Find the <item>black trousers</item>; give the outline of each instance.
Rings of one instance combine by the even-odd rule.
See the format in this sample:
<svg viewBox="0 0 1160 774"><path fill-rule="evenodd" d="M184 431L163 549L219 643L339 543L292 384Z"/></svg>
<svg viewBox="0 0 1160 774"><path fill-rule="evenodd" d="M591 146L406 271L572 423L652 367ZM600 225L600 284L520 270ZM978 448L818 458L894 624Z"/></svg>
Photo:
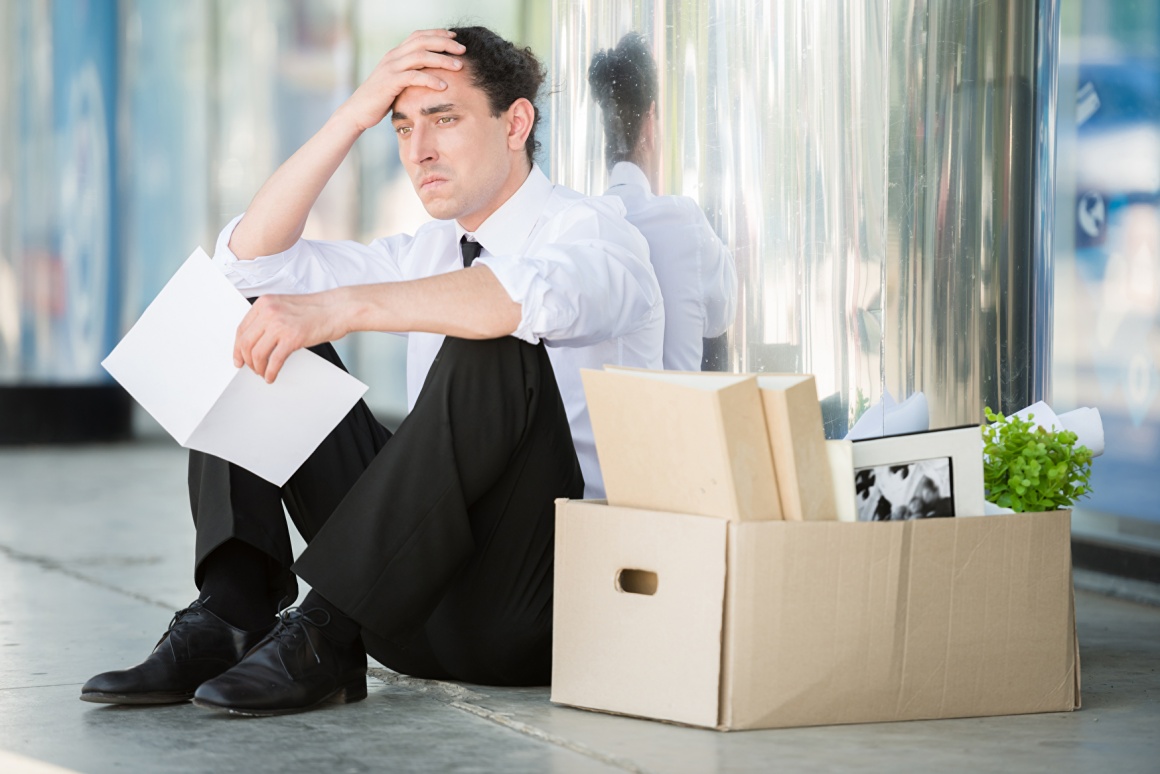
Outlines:
<svg viewBox="0 0 1160 774"><path fill-rule="evenodd" d="M204 559L227 539L241 539L268 556L266 593L273 604L286 605L297 598L296 574L361 625L368 653L391 669L416 676L501 685L547 684L550 676L555 497L582 497L583 483L564 408L546 350L511 337L474 342L447 337L414 407L393 437L361 400L281 489L230 463L196 451L190 454L189 491L197 533L195 582L201 587ZM294 563L282 504L309 546ZM313 350L341 367L329 343Z"/></svg>

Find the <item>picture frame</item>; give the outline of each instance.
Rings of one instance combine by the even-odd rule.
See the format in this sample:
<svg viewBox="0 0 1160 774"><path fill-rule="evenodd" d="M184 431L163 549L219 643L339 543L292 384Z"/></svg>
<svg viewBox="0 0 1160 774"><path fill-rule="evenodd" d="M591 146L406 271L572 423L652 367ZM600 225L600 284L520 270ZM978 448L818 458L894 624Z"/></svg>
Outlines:
<svg viewBox="0 0 1160 774"><path fill-rule="evenodd" d="M852 448L855 485L856 515L857 521L894 521L926 518L982 516L984 512L984 493L981 426L970 425L944 429L853 441Z"/></svg>

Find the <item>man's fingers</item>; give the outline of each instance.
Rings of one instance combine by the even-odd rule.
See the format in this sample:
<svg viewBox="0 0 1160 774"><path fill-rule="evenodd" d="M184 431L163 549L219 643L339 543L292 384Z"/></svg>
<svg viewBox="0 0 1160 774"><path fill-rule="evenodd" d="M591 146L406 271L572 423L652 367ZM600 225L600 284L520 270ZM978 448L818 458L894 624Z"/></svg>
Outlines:
<svg viewBox="0 0 1160 774"><path fill-rule="evenodd" d="M428 29L426 30L416 30L409 34L405 41L407 42L420 37L427 37L434 36L447 37L451 38L455 37L455 33L447 29Z"/></svg>
<svg viewBox="0 0 1160 774"><path fill-rule="evenodd" d="M418 30L411 33L397 48L401 48L413 45L418 42L423 41L429 44L435 44L441 41L454 41L456 34L450 30L444 29L431 29L429 30Z"/></svg>
<svg viewBox="0 0 1160 774"><path fill-rule="evenodd" d="M256 375L266 378L268 368L271 355L277 348L279 344L279 338L268 329L261 338L253 346L251 350L251 367ZM271 381L268 377L266 381Z"/></svg>
<svg viewBox="0 0 1160 774"><path fill-rule="evenodd" d="M285 297L266 296L257 300L239 325L235 339L234 356L235 365L248 367L268 383L273 383L290 355L312 342L317 323L311 323L309 314L303 314L303 309L310 312L310 305Z"/></svg>
<svg viewBox="0 0 1160 774"><path fill-rule="evenodd" d="M281 341L270 354L265 370L264 377L267 383L273 383L275 380L286 360L297 348L289 346Z"/></svg>
<svg viewBox="0 0 1160 774"><path fill-rule="evenodd" d="M256 314L254 307L251 307L237 328L233 358L235 367L251 366L250 353L256 328L253 322Z"/></svg>
<svg viewBox="0 0 1160 774"><path fill-rule="evenodd" d="M430 51L416 51L405 56L396 61L395 66L400 70L439 69L454 71L462 70L463 64L462 60L455 57Z"/></svg>
<svg viewBox="0 0 1160 774"><path fill-rule="evenodd" d="M273 301L268 297L262 297L255 301L239 325L235 336L234 363L237 367L248 367L260 376L264 370L264 358L273 347L273 342L263 347L262 342L268 334L271 322L267 309ZM259 368L258 356L263 357L263 362Z"/></svg>
<svg viewBox="0 0 1160 774"><path fill-rule="evenodd" d="M427 53L461 55L466 51L466 46L448 37L429 36L420 38L410 39L403 44L386 55L385 59L388 61L397 62L418 53Z"/></svg>
<svg viewBox="0 0 1160 774"><path fill-rule="evenodd" d="M426 87L437 91L447 89L447 83L431 73L417 70L407 71L405 77L407 86L417 86Z"/></svg>

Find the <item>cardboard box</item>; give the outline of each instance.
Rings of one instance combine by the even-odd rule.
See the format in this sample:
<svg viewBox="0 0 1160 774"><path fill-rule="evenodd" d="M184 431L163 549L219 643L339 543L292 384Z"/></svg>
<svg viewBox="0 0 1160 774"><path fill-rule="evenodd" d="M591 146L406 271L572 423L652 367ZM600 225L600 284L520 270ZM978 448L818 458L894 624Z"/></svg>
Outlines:
<svg viewBox="0 0 1160 774"><path fill-rule="evenodd" d="M581 371L608 502L621 506L653 509L736 520L778 519L782 517L777 482L756 376L748 375L689 373L617 368Z"/></svg>
<svg viewBox="0 0 1160 774"><path fill-rule="evenodd" d="M1064 711L1080 706L1080 676L1071 581L1069 512L873 523L759 521L744 522L614 507L596 502L560 500L557 505L552 702L724 730Z"/></svg>

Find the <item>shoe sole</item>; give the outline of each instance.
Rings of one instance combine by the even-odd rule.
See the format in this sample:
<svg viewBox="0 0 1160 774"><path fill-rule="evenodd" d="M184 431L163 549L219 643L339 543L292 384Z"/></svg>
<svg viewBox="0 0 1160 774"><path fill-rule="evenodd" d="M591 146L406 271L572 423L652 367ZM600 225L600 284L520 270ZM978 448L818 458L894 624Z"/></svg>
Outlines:
<svg viewBox="0 0 1160 774"><path fill-rule="evenodd" d="M193 698L193 692L175 693L121 694L94 692L87 692L80 695L80 699L87 702L107 704L136 705L159 705L183 703Z"/></svg>
<svg viewBox="0 0 1160 774"><path fill-rule="evenodd" d="M293 714L310 711L328 704L348 704L363 700L368 696L364 677L364 682L340 687L319 701L310 705L300 707L271 709L240 708L217 704L196 697L192 701L193 705L201 708L244 717L266 717Z"/></svg>

